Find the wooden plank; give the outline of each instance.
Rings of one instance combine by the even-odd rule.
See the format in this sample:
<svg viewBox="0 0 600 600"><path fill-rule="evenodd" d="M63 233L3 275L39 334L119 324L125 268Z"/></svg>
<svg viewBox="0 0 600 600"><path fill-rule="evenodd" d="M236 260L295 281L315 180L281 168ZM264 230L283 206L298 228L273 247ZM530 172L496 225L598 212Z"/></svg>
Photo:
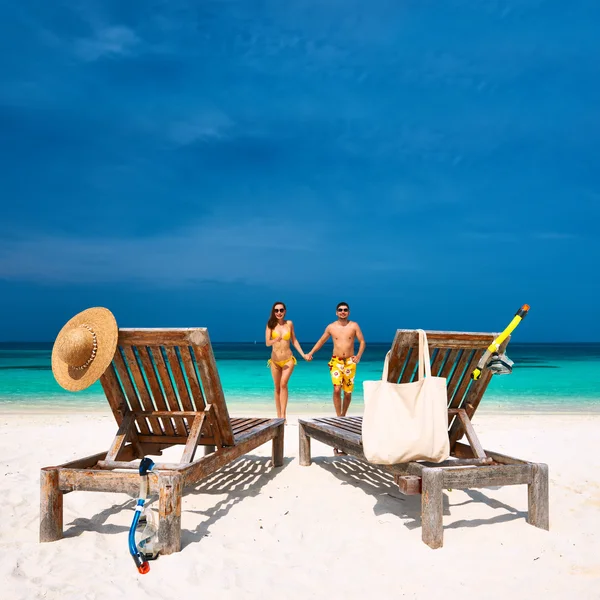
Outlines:
<svg viewBox="0 0 600 600"><path fill-rule="evenodd" d="M410 348L409 339L409 335L405 332L398 330L395 335L393 343L390 352L390 357L388 369L388 381L396 384L404 368L405 364Z"/></svg>
<svg viewBox="0 0 600 600"><path fill-rule="evenodd" d="M518 464L523 465L532 464L527 461L484 449L485 455L500 464ZM469 445L458 442L456 442L453 455L460 458L470 458L474 457L473 450Z"/></svg>
<svg viewBox="0 0 600 600"><path fill-rule="evenodd" d="M152 444L185 445L188 440L188 435L183 436L139 436L139 439L142 444ZM215 438L208 436L202 436L199 441L200 445L214 444L216 443Z"/></svg>
<svg viewBox="0 0 600 600"><path fill-rule="evenodd" d="M39 541L43 543L55 541L62 538L63 530L63 494L60 490L59 485L59 471L55 468L43 468L40 473L40 518Z"/></svg>
<svg viewBox="0 0 600 600"><path fill-rule="evenodd" d="M187 417L194 418L200 414L201 414L205 411L193 411L189 410L177 411L171 411L156 410L152 411L144 411L132 413L136 416L157 417L169 417L174 416Z"/></svg>
<svg viewBox="0 0 600 600"><path fill-rule="evenodd" d="M135 472L126 473L113 471L105 471L94 469L59 469L59 487L61 491L89 491L116 492L127 493L135 498L139 492L139 474ZM156 494L158 491L157 478L156 474L150 473L148 476L149 479L150 493Z"/></svg>
<svg viewBox="0 0 600 600"><path fill-rule="evenodd" d="M532 479L528 486L528 515L527 519L528 523L534 526L545 530L549 530L549 505L548 466L545 464L537 463L532 465Z"/></svg>
<svg viewBox="0 0 600 600"><path fill-rule="evenodd" d="M122 387L124 390L131 411L139 412L143 410L139 402L137 394L123 358L118 347L113 358L113 364L115 365ZM144 417L136 421L139 431L144 434L150 433L150 428Z"/></svg>
<svg viewBox="0 0 600 600"><path fill-rule="evenodd" d="M117 425L121 425L125 416L129 411L126 400L116 374L114 359L100 379L101 384L110 406ZM136 454L143 457L144 451L137 437L137 432L131 427L130 439Z"/></svg>
<svg viewBox="0 0 600 600"><path fill-rule="evenodd" d="M456 348L451 348L447 354L446 360L442 368L439 376L447 379L454 365L458 355L461 350Z"/></svg>
<svg viewBox="0 0 600 600"><path fill-rule="evenodd" d="M221 383L218 373L211 345L207 335L207 340L202 346L193 345L192 349L201 378L206 402L214 405L214 420L220 431L221 438L224 445L230 446L234 444L234 437L231 427L229 414L227 408Z"/></svg>
<svg viewBox="0 0 600 600"><path fill-rule="evenodd" d="M422 541L434 550L443 546L443 494L444 474L442 469L424 469L422 479L421 513L422 525Z"/></svg>
<svg viewBox="0 0 600 600"><path fill-rule="evenodd" d="M422 488L422 478L417 476L405 475L395 475L395 481L398 486L401 493L405 495L416 495L421 494Z"/></svg>
<svg viewBox="0 0 600 600"><path fill-rule="evenodd" d="M206 405L196 370L193 363L192 357L190 353L191 350L189 346L187 347L181 347L180 352L188 382L190 387L193 407L197 410L202 411L206 408Z"/></svg>
<svg viewBox="0 0 600 600"><path fill-rule="evenodd" d="M206 417L206 413L203 412L195 417L190 432L182 457L181 463L189 463L193 460L196 450L204 421Z"/></svg>
<svg viewBox="0 0 600 600"><path fill-rule="evenodd" d="M272 463L273 467L281 467L284 462L284 442L285 424L281 424L276 430L276 434L272 442Z"/></svg>
<svg viewBox="0 0 600 600"><path fill-rule="evenodd" d="M190 393L186 384L185 378L181 363L174 347L166 347L165 349L170 367L178 392L180 403L184 411L194 411L194 407L191 401ZM188 420L188 428L190 427L190 423Z"/></svg>
<svg viewBox="0 0 600 600"><path fill-rule="evenodd" d="M168 407L153 364L153 359L148 348L138 346L138 353L143 366L144 372L150 388L156 409L160 411L168 412ZM175 429L170 418L158 418L158 420L165 434L172 436L175 434Z"/></svg>
<svg viewBox="0 0 600 600"><path fill-rule="evenodd" d="M134 347L127 346L122 349L127 363L134 380L135 386L138 392L140 411L153 411L155 407L152 402L152 399L148 390L139 364L135 354ZM163 431L159 420L155 418L147 418L152 433L158 435L162 435Z"/></svg>
<svg viewBox="0 0 600 600"><path fill-rule="evenodd" d="M273 419L259 429L254 430L241 436L234 446L224 447L211 454L196 461L182 470L184 477L184 485L186 486L201 480L208 476L230 462L259 446L271 440L279 433L277 428L283 424L283 419Z"/></svg>
<svg viewBox="0 0 600 600"><path fill-rule="evenodd" d="M437 377L444 363L444 359L448 356L449 350L445 348L438 348L436 353L432 360L431 369L431 375Z"/></svg>
<svg viewBox="0 0 600 600"><path fill-rule="evenodd" d="M315 419L318 423L322 423L328 425L347 431L358 436L362 436L362 430L360 425L354 422L347 420L343 417L333 417L329 418L319 418Z"/></svg>
<svg viewBox="0 0 600 600"><path fill-rule="evenodd" d="M457 412L457 416L461 422L466 434L468 440L472 448L476 458L487 458L480 442L465 410L460 408Z"/></svg>
<svg viewBox="0 0 600 600"><path fill-rule="evenodd" d="M429 330L425 330L430 348L455 348L459 349L474 348L479 348L486 349L498 335L494 333L472 332L439 331ZM398 329L395 335L405 334L404 338L406 344L412 347L418 347L418 334L417 330Z"/></svg>
<svg viewBox="0 0 600 600"><path fill-rule="evenodd" d="M471 385L469 391L475 387L474 395L468 394L468 402L464 401L460 408L465 408L470 419L472 420L480 402L492 378L492 374L488 369L484 369L480 379L473 383L478 386ZM499 353L504 353L511 338L509 336L500 346Z"/></svg>
<svg viewBox="0 0 600 600"><path fill-rule="evenodd" d="M499 453L487 450L484 450L487 456L491 458L496 462L500 464L514 464L527 465L531 464L530 462Z"/></svg>
<svg viewBox="0 0 600 600"><path fill-rule="evenodd" d="M456 489L497 486L527 484L531 482L532 476L532 469L531 465L493 465L495 466L469 467L460 467L453 469L444 469L444 487Z"/></svg>
<svg viewBox="0 0 600 600"><path fill-rule="evenodd" d="M479 380L473 382L460 406L465 410L471 420L481 399L490 382L492 374L487 370L485 370ZM456 442L462 438L464 430L459 419L455 419L449 429L449 436L451 451Z"/></svg>
<svg viewBox="0 0 600 600"><path fill-rule="evenodd" d="M150 346L148 349L153 358L158 374L159 379L163 389L165 402L169 411L182 411L175 389L171 380L163 354L160 346ZM170 419L175 430L176 435L182 435L187 437L189 433L183 417L171 417Z"/></svg>
<svg viewBox="0 0 600 600"><path fill-rule="evenodd" d="M162 555L167 555L181 550L181 510L183 486L183 478L181 474L177 472L159 473L159 524L158 537Z"/></svg>
<svg viewBox="0 0 600 600"><path fill-rule="evenodd" d="M235 437L239 436L243 432L254 428L269 420L262 418L257 418L255 419L250 419L242 426L238 426L235 431ZM215 407L212 404L211 407Z"/></svg>
<svg viewBox="0 0 600 600"><path fill-rule="evenodd" d="M299 421L299 464L302 466L310 466L312 461L311 460L311 446L310 437L307 435L303 421Z"/></svg>
<svg viewBox="0 0 600 600"><path fill-rule="evenodd" d="M117 378L113 364L112 362L100 378L100 382L118 426L121 424L124 414L129 410L124 395Z"/></svg>
<svg viewBox="0 0 600 600"><path fill-rule="evenodd" d="M459 408L471 381L471 374L474 369L475 368L484 352L483 350L476 350L473 354L463 374L460 384L451 399L449 394L449 408Z"/></svg>
<svg viewBox="0 0 600 600"><path fill-rule="evenodd" d="M125 415L125 416L110 447L105 460L117 460L125 445L128 439L128 435L133 428L133 415L129 413Z"/></svg>
<svg viewBox="0 0 600 600"><path fill-rule="evenodd" d="M489 465L494 463L493 459L489 457L483 458L454 458L436 463L428 461L421 461L418 463L425 467L432 468L453 468L461 466L480 466Z"/></svg>
<svg viewBox="0 0 600 600"><path fill-rule="evenodd" d="M75 469L91 467L95 466L99 460L104 460L106 456L107 452L106 451L99 453L79 459L74 460L57 466L57 468L71 468Z"/></svg>
<svg viewBox="0 0 600 600"><path fill-rule="evenodd" d="M250 430L247 430L236 436L236 444L250 439L262 431L267 430L277 429L277 427L285 423L285 420L281 418L273 418L267 420L256 426Z"/></svg>
<svg viewBox="0 0 600 600"><path fill-rule="evenodd" d="M118 342L120 346L132 345L141 346L188 346L194 344L204 344L208 338L208 333L206 328L138 328L134 329L126 328L120 328Z"/></svg>
<svg viewBox="0 0 600 600"><path fill-rule="evenodd" d="M97 467L102 470L108 470L121 469L132 470L138 473L141 460L129 461L115 461L103 460L98 462ZM177 470L188 466L181 463L157 463L154 464L153 473L162 470Z"/></svg>
<svg viewBox="0 0 600 600"><path fill-rule="evenodd" d="M356 447L358 452L362 454L362 449L361 436L358 435L321 422L313 421L306 421L305 426L308 434L317 439L316 434L320 432L329 435L331 440L334 440L333 447L337 447L335 443L346 443Z"/></svg>
<svg viewBox="0 0 600 600"><path fill-rule="evenodd" d="M405 361L406 365L400 377L399 383L407 383L413 380L417 372L416 367L418 360L418 348L413 347L407 360Z"/></svg>
<svg viewBox="0 0 600 600"><path fill-rule="evenodd" d="M470 378L467 369L472 362L474 355L473 351L466 349L462 351L461 358L457 361L456 366L447 384L448 407L453 406L452 403L455 393L459 386L464 380L465 374L468 381Z"/></svg>

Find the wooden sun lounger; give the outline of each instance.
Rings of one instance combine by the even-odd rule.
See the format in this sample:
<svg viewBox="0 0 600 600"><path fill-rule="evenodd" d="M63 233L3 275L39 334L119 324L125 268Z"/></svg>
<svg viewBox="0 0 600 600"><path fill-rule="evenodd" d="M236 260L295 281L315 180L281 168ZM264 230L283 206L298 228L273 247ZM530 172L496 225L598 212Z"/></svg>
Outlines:
<svg viewBox="0 0 600 600"><path fill-rule="evenodd" d="M273 440L272 461L274 467L283 465L284 419L230 418L228 412L208 333L205 328L184 329L120 329L117 349L111 364L100 380L118 426L118 431L108 451L57 466L42 468L41 473L40 542L48 542L61 539L63 531L63 494L74 491L124 492L137 497L140 484L137 459L150 455L161 455L161 451L175 445L183 445L183 453L179 463L158 463L149 475L150 494L159 496L159 541L162 555L177 552L181 547L181 502L184 489L204 479L225 465L268 441ZM197 446L205 446L207 453L194 461Z"/></svg>
<svg viewBox="0 0 600 600"><path fill-rule="evenodd" d="M452 457L442 463L420 461L381 467L393 474L401 492L407 495L421 494L422 540L433 549L443 546L443 490L524 484L528 484L528 523L548 531L549 525L548 488L548 468L546 464L533 463L483 449L471 424L471 420L492 377L488 370L484 370L479 380L471 380L470 375L483 354L495 337L493 333L471 333L431 331L427 333L431 355L431 375L447 378L449 434ZM362 416L299 419L300 464L308 467L311 463L311 438L336 448L367 462L363 452L361 438ZM388 381L404 383L414 381L417 376L418 334L415 330L398 330L392 346ZM466 434L468 445L459 441ZM502 352L509 339L501 347Z"/></svg>

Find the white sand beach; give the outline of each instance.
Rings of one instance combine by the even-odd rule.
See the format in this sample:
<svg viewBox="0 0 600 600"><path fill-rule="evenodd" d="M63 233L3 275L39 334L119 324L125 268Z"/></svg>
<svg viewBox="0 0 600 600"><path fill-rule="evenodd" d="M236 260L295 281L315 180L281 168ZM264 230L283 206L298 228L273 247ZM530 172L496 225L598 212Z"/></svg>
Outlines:
<svg viewBox="0 0 600 600"><path fill-rule="evenodd" d="M64 500L64 540L39 545L39 468L106 450L115 433L114 421L108 411L99 413L0 413L0 484L3 498L0 525L0 577L3 599L206 598L218 599L289 598L439 598L476 596L484 598L600 598L600 455L597 450L600 415L478 414L473 422L485 448L550 465L550 532L526 524L527 486L444 491L444 548L434 551L421 542L419 496L403 497L388 475L351 458L334 458L330 448L313 441L313 466L301 467L298 462L298 431L296 418L290 417L286 432L284 468L272 469L268 444L232 464L184 495L182 515L182 551L151 562L151 573L139 575L127 550L127 535L134 501L125 494L69 493Z"/></svg>

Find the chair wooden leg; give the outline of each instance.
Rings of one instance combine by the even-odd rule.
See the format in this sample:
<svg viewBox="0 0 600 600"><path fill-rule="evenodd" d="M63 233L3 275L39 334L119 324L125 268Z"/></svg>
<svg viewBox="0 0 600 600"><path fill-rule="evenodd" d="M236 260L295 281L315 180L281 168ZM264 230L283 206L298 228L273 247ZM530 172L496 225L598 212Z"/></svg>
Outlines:
<svg viewBox="0 0 600 600"><path fill-rule="evenodd" d="M272 463L274 467L279 467L283 465L284 453L284 423L278 427L276 436L273 438L272 447Z"/></svg>
<svg viewBox="0 0 600 600"><path fill-rule="evenodd" d="M549 497L548 474L548 466L545 464L534 464L532 467L532 481L528 486L528 523L534 526L545 530L549 530Z"/></svg>
<svg viewBox="0 0 600 600"><path fill-rule="evenodd" d="M159 474L159 530L158 534L161 554L165 555L180 551L181 547L181 510L183 486L183 479L180 473L167 472Z"/></svg>
<svg viewBox="0 0 600 600"><path fill-rule="evenodd" d="M311 442L310 438L307 434L305 428L303 424L299 422L299 464L302 466L311 466Z"/></svg>
<svg viewBox="0 0 600 600"><path fill-rule="evenodd" d="M49 542L58 540L62 538L63 530L63 494L59 489L59 473L58 469L47 468L40 471L40 531L39 538L40 542Z"/></svg>
<svg viewBox="0 0 600 600"><path fill-rule="evenodd" d="M422 528L422 541L433 549L443 547L443 469L435 468L424 468L422 476L422 491L421 506Z"/></svg>

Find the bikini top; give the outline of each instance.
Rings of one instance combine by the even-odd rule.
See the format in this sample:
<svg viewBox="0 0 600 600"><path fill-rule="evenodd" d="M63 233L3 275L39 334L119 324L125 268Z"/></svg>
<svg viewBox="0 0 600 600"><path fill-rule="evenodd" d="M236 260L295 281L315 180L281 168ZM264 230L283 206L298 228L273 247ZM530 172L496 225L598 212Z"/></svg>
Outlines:
<svg viewBox="0 0 600 600"><path fill-rule="evenodd" d="M289 330L285 332L282 337L283 340L289 340L291 336L291 334ZM279 332L278 332L274 330L272 332L272 338L274 339L279 337Z"/></svg>

